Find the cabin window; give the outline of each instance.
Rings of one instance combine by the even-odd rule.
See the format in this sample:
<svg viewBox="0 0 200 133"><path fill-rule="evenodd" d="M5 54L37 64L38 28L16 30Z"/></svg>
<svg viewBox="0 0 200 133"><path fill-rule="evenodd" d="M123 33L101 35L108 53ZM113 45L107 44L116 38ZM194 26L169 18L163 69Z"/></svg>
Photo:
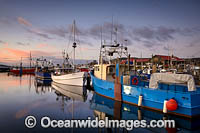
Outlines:
<svg viewBox="0 0 200 133"><path fill-rule="evenodd" d="M109 69L110 74L111 73L113 73L113 68L111 66Z"/></svg>
<svg viewBox="0 0 200 133"><path fill-rule="evenodd" d="M99 71L99 66L97 66L93 69L96 71Z"/></svg>

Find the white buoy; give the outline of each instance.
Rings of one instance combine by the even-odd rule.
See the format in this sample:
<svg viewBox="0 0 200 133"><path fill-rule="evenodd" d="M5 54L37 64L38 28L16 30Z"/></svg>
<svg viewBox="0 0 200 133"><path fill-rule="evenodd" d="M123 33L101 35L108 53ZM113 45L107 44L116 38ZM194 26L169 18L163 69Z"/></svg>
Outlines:
<svg viewBox="0 0 200 133"><path fill-rule="evenodd" d="M167 100L164 100L163 109L163 113L167 113L167 107L166 106Z"/></svg>
<svg viewBox="0 0 200 133"><path fill-rule="evenodd" d="M142 104L142 97L144 96L140 95L138 101L138 106L141 106Z"/></svg>

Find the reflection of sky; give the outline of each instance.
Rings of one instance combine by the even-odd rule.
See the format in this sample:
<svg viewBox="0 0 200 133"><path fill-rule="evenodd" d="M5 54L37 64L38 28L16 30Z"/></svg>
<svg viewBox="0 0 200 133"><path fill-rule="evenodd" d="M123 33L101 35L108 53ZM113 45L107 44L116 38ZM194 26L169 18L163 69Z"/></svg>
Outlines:
<svg viewBox="0 0 200 133"><path fill-rule="evenodd" d="M109 119L111 119L114 112L114 106L119 110L119 105L116 107L113 100L102 97L100 95L96 95L96 97L93 97L93 93L88 91L87 98L86 102L76 101L76 100L72 102L72 99L69 99L64 102L64 112L62 104L63 106L62 96L57 96L54 89L50 92L46 91L45 93L37 93L34 84L33 86L34 77L31 78L31 89L29 90L27 82L29 81L29 76L23 76L21 81L26 83L22 85L16 84L15 83L21 79L18 77L8 76L4 73L0 73L0 85L3 83L6 84L14 83L16 85L14 86L0 86L0 122L0 126L1 132L42 132L40 131L46 132L53 131L58 132L57 131L61 130L66 132L70 130L65 128L60 129L58 128L51 128L45 129L40 127L39 125L41 117L48 116L52 119L56 119L57 120L61 119L63 120L72 119L72 106L74 107L73 112L74 119L87 119L88 115L93 119L95 114L94 110L101 112L108 113ZM121 104L122 109L121 116L124 119L137 119L137 106L132 106L128 104ZM38 123L37 124L36 128L30 129L26 128L24 124L24 120L28 115L32 115L36 117ZM148 110L141 109L143 116L145 112L147 116L142 117L147 120L151 120L152 116L158 119L162 119L163 115L159 113ZM192 121L184 119L177 117L171 116L170 119L175 119L179 120L179 123L184 121L187 125L186 129L192 125ZM132 131L143 131L147 132L147 129L137 128ZM84 128L80 129L75 129L74 127L74 131L80 131L86 130ZM98 128L90 129L88 130L97 132ZM4 89L8 90L2 93L2 90L6 90ZM185 131L181 128L180 129L181 131ZM163 129L165 132L166 130L164 127ZM155 131L151 129L150 131ZM193 121L196 123L197 121Z"/></svg>
<svg viewBox="0 0 200 133"><path fill-rule="evenodd" d="M51 90L46 87L46 91L45 93L44 91L36 94L36 90L34 84L34 78L35 77L31 76L31 81L29 75L26 75L22 76L21 81L21 87L20 84L20 77L13 76L9 76L8 77L6 73L0 73L0 123L0 128L2 132L15 131L15 132L19 131L24 130L24 120L27 115L31 115L35 116L38 120L43 116L49 116L53 119L62 119L66 118L71 119L72 117L72 100L66 101L65 100L64 112L63 112L62 108L62 103L61 96L58 101L56 100L57 96L54 91L53 89L50 93L47 90ZM74 118L84 118L86 119L89 115L93 116L93 111L89 109L89 104L88 102L84 103L79 101L74 101ZM29 90L29 80L31 83L31 87ZM85 110L84 112L80 112L80 110ZM41 85L39 89L41 92ZM13 126L10 129L9 126Z"/></svg>
<svg viewBox="0 0 200 133"><path fill-rule="evenodd" d="M121 36L121 41L128 38L130 46L129 47L129 52L134 56L141 56L150 57L152 53L157 54L164 54L173 53L178 56L183 57L199 56L199 47L200 27L199 23L200 19L200 2L196 0L192 0L188 1L184 0L175 0L162 1L152 0L148 1L140 0L103 0L99 1L89 0L58 0L60 1L46 0L43 1L39 0L24 0L20 1L2 0L0 3L0 25L1 29L0 34L0 49L2 54L0 56L0 62L11 62L10 59L19 60L21 56L27 56L30 50L32 51L34 56L53 56L60 57L63 49L67 47L69 38L69 31L67 31L74 18L76 19L77 25L81 32L79 36L81 46L79 46L77 50L83 52L77 52L77 59L97 59L99 53L97 49L100 45L100 37L94 36L99 34L100 30L97 25L103 25L104 22L111 22L111 16L114 15L114 23L123 26L118 30L119 42ZM69 53L72 51L71 46L70 45ZM106 39L106 42L110 42L110 39ZM106 30L111 31L108 26ZM123 31L123 34L119 33Z"/></svg>

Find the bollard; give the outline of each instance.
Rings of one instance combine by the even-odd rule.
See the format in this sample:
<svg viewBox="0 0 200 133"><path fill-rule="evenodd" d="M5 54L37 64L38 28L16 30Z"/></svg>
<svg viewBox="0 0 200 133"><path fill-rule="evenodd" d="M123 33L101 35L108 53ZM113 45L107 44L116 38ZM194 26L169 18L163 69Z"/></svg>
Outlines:
<svg viewBox="0 0 200 133"><path fill-rule="evenodd" d="M163 109L163 113L167 113L167 107L166 106L167 100L164 100Z"/></svg>
<svg viewBox="0 0 200 133"><path fill-rule="evenodd" d="M138 99L138 106L141 106L142 104L142 100L143 96L141 94Z"/></svg>

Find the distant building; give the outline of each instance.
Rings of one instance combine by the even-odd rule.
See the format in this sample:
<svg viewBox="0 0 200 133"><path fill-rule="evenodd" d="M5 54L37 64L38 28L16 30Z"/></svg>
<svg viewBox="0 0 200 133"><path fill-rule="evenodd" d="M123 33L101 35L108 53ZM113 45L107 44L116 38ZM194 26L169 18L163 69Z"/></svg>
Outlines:
<svg viewBox="0 0 200 133"><path fill-rule="evenodd" d="M151 62L154 64L162 65L162 66L164 69L169 68L174 68L178 66L180 66L184 64L184 59L182 59L173 55L172 56L160 55L155 55L153 56L152 57Z"/></svg>

